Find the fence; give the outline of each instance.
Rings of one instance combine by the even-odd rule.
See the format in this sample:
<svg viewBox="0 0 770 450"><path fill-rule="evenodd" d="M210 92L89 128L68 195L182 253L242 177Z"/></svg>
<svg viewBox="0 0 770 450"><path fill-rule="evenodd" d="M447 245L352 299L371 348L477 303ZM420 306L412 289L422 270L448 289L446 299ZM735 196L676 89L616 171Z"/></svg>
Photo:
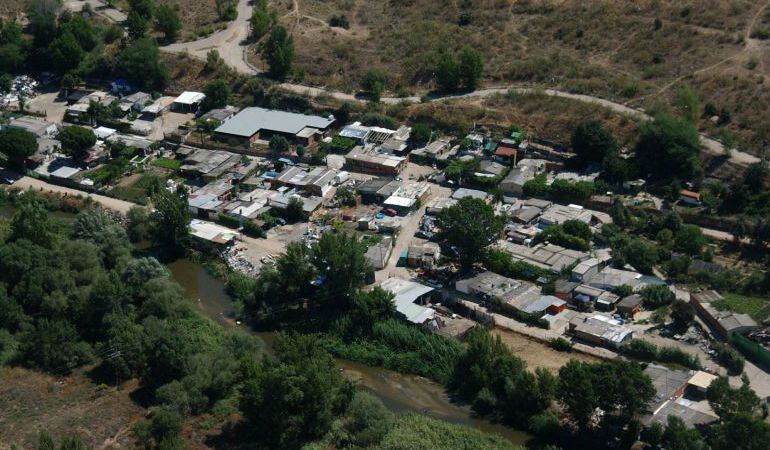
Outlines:
<svg viewBox="0 0 770 450"><path fill-rule="evenodd" d="M765 371L770 373L770 352L760 345L739 334L735 334L731 339L732 345L749 360Z"/></svg>

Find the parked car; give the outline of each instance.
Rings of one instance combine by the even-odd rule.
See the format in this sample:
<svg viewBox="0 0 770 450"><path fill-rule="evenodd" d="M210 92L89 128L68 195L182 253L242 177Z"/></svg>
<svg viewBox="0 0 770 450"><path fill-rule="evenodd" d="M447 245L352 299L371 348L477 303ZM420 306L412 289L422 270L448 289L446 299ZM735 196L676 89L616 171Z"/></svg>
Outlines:
<svg viewBox="0 0 770 450"><path fill-rule="evenodd" d="M391 208L387 208L382 210L382 213L388 216L393 217L397 215L398 215L397 211Z"/></svg>
<svg viewBox="0 0 770 450"><path fill-rule="evenodd" d="M415 233L415 237L421 238L424 239L429 240L433 239L434 235L435 234L429 231L419 230Z"/></svg>

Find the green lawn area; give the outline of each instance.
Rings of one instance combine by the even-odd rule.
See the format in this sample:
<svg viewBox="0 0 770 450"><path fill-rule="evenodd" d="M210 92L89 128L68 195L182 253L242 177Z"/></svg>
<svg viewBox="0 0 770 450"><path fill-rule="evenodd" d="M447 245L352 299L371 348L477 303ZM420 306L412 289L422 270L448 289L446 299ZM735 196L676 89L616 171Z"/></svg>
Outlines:
<svg viewBox="0 0 770 450"><path fill-rule="evenodd" d="M713 303L714 307L720 310L728 310L740 313L744 313L749 315L758 322L760 323L770 315L770 300L759 297L751 297L733 293L723 293L724 299Z"/></svg>
<svg viewBox="0 0 770 450"><path fill-rule="evenodd" d="M175 171L179 169L182 163L181 161L175 159L171 159L163 157L161 157L152 161L152 165L170 170Z"/></svg>

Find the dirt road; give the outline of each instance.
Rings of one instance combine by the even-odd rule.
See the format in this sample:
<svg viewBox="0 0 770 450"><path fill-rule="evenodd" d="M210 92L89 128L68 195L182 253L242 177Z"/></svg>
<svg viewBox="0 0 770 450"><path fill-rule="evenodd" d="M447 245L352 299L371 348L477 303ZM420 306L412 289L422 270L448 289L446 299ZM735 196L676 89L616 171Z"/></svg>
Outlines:
<svg viewBox="0 0 770 450"><path fill-rule="evenodd" d="M162 47L162 51L177 53L187 52L192 56L205 60L209 51L216 50L225 63L240 73L247 74L257 74L258 70L247 62L245 53L248 47L248 40L250 28L249 22L252 12L252 7L247 0L239 0L237 7L238 16L235 20L229 23L225 29L214 33L207 37L195 41L183 43L177 43Z"/></svg>
<svg viewBox="0 0 770 450"><path fill-rule="evenodd" d="M51 184L41 180L25 176L14 183L13 187L24 189L31 189L45 191L55 192L68 195L76 196L78 195L91 198L105 208L120 212L126 214L130 208L139 205L121 200L96 194L90 194L86 192L78 190Z"/></svg>

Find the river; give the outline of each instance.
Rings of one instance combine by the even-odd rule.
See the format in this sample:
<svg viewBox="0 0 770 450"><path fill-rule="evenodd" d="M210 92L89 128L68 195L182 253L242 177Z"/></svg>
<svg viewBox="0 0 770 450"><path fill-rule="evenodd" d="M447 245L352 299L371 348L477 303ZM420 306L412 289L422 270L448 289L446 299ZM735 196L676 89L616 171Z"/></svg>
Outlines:
<svg viewBox="0 0 770 450"><path fill-rule="evenodd" d="M419 412L452 423L469 426L483 431L500 435L517 445L523 445L532 437L526 433L484 420L472 417L470 408L453 403L441 385L425 378L411 375L407 375L380 368L371 367L341 359L336 359L337 366L359 386L380 398L388 408L396 412ZM178 282L203 313L225 327L234 327L238 326L233 318L233 304L222 282L211 275L200 265L189 260L181 259L167 265L174 280ZM256 333L264 343L268 352L274 337L274 333Z"/></svg>

